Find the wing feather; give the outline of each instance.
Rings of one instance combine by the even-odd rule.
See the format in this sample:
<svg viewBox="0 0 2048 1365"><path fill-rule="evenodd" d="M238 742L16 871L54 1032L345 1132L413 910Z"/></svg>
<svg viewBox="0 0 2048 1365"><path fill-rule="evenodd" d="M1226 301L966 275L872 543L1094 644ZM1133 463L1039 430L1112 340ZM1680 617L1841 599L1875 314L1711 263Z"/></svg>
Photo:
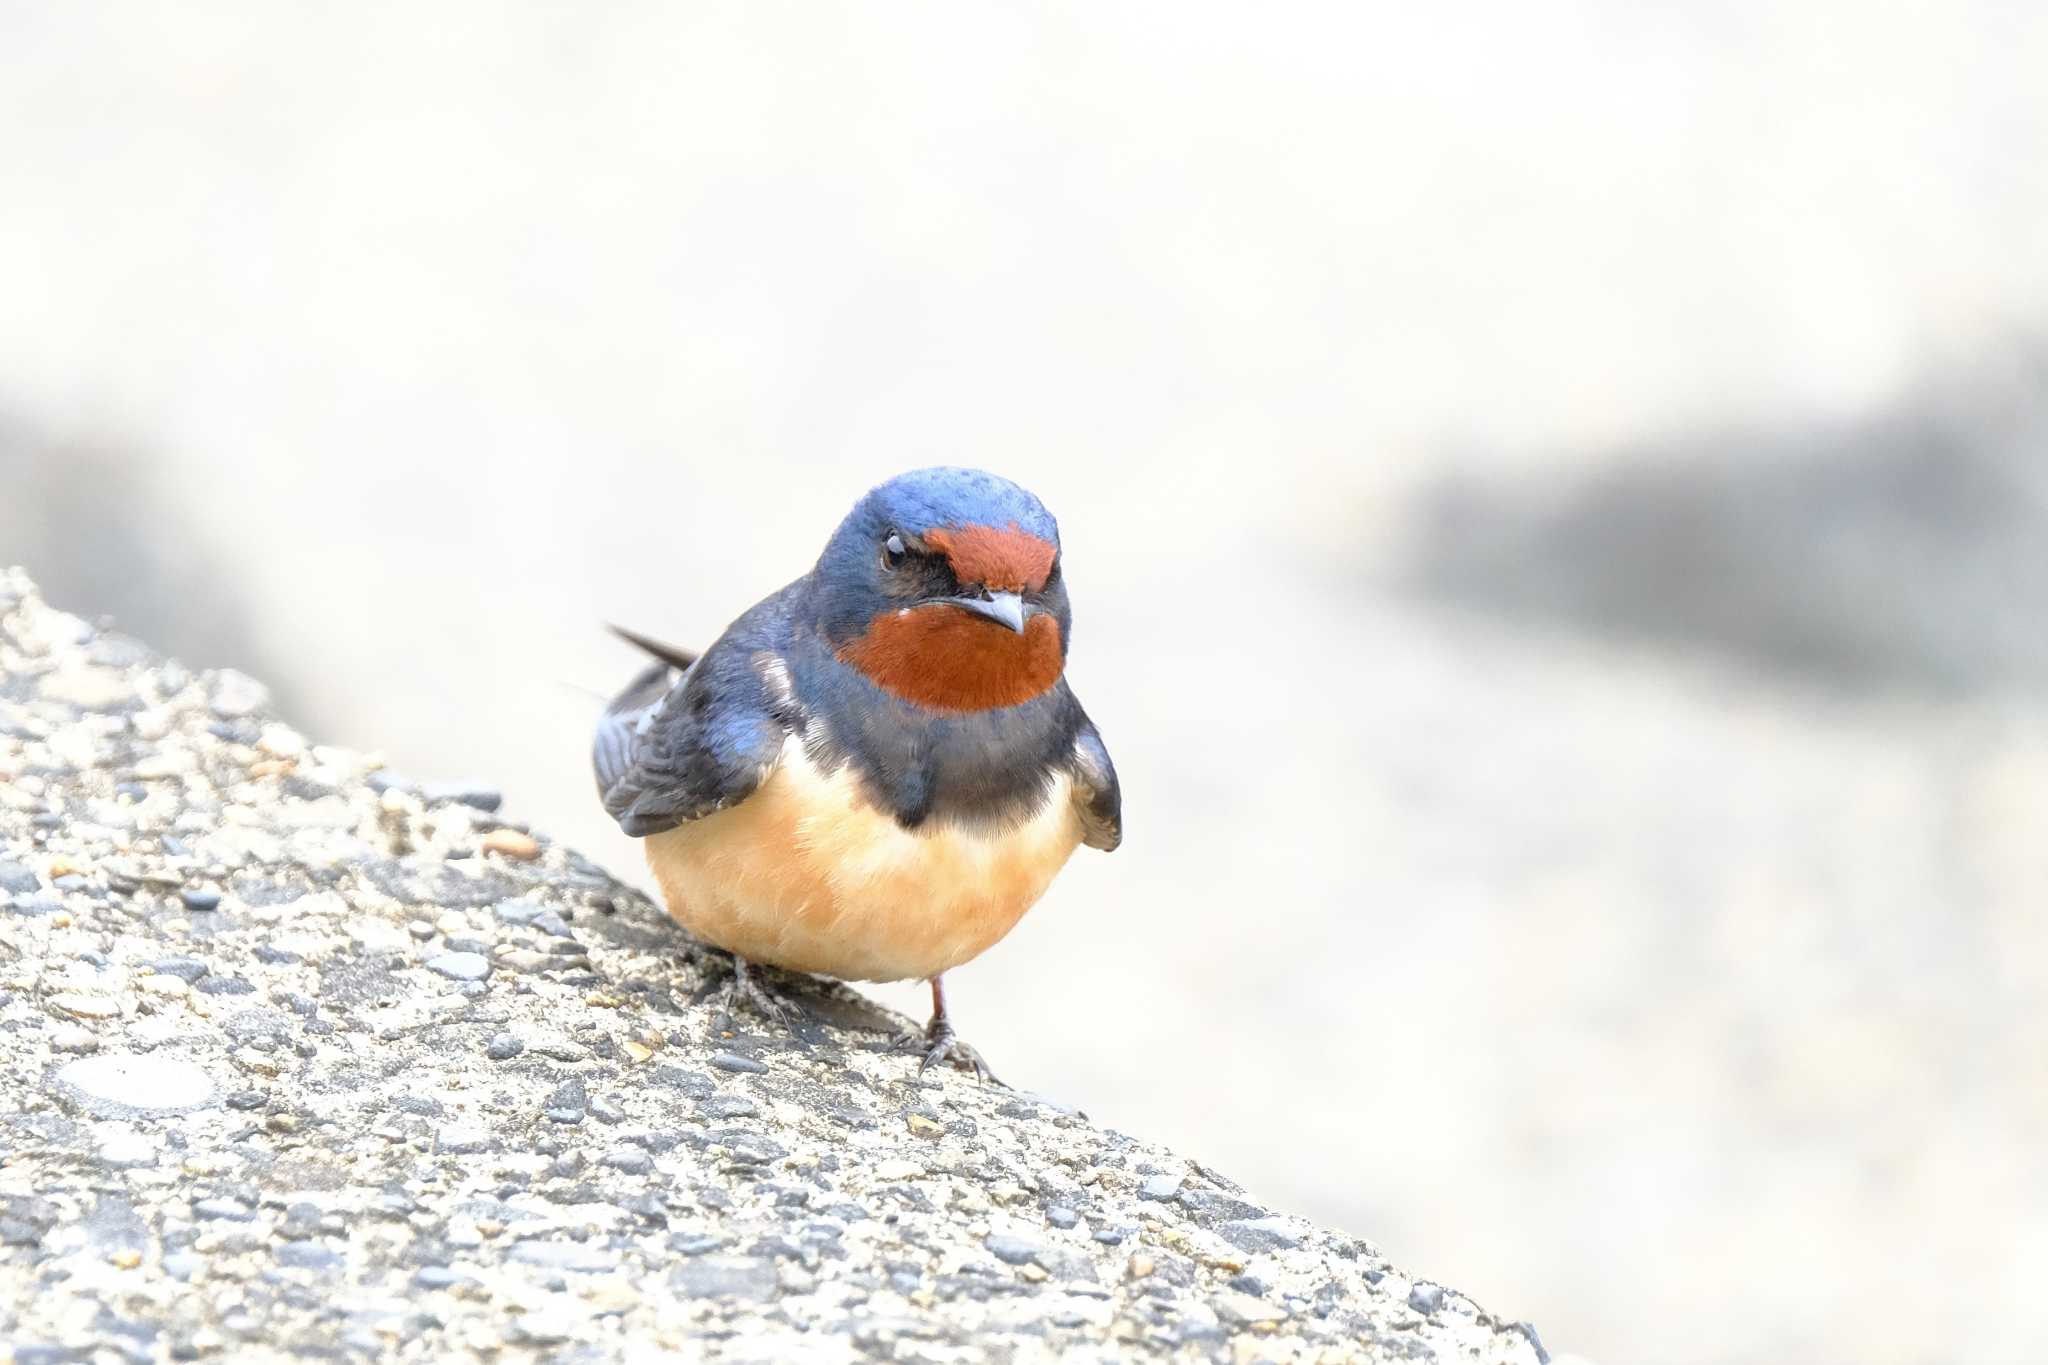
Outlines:
<svg viewBox="0 0 2048 1365"><path fill-rule="evenodd" d="M1108 751L1093 723L1084 719L1076 735L1072 752L1071 767L1075 779L1074 798L1082 825L1084 842L1099 850L1112 851L1119 846L1122 836L1120 784Z"/></svg>
<svg viewBox="0 0 2048 1365"><path fill-rule="evenodd" d="M765 703L762 679L744 650L730 645L728 636L699 658L664 646L658 656L607 708L597 726L592 749L593 768L604 807L628 835L644 838L739 802L759 786L779 756L785 729ZM693 660L686 669L673 666L683 657Z"/></svg>

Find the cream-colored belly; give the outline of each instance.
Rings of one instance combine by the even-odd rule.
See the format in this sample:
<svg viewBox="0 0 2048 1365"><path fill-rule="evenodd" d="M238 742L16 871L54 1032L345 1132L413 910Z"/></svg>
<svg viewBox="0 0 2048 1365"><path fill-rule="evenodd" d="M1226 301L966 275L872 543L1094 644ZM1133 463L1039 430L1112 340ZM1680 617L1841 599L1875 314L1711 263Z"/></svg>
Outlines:
<svg viewBox="0 0 2048 1365"><path fill-rule="evenodd" d="M863 798L849 767L821 775L792 738L775 768L756 791L734 806L646 839L646 852L671 915L695 935L750 960L858 981L932 977L973 958L1001 939L1044 892L1082 838L1068 777L1060 776L1042 810L1021 825L983 831L946 827L908 831Z"/></svg>

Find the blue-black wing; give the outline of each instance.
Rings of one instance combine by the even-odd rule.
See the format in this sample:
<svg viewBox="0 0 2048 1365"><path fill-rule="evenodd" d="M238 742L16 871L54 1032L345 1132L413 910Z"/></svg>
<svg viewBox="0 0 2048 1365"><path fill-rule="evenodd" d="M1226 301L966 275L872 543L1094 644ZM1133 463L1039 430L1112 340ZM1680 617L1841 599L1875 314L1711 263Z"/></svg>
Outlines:
<svg viewBox="0 0 2048 1365"><path fill-rule="evenodd" d="M1108 751L1093 723L1084 717L1075 737L1070 769L1075 777L1074 799L1081 819L1084 842L1096 849L1111 851L1119 846L1122 836L1120 784Z"/></svg>
<svg viewBox="0 0 2048 1365"><path fill-rule="evenodd" d="M658 656L607 708L597 726L592 749L593 768L603 805L626 833L636 838L658 833L732 805L753 792L776 763L786 731L765 694L761 651L753 647L743 620L700 658L620 632Z"/></svg>

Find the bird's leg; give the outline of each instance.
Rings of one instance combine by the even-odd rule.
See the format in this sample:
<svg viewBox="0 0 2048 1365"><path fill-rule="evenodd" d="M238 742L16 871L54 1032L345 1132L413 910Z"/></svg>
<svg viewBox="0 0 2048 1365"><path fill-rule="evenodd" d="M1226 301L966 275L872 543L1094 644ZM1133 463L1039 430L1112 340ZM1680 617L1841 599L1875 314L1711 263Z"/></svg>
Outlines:
<svg viewBox="0 0 2048 1365"><path fill-rule="evenodd" d="M743 957L735 953L731 955L733 974L724 991L721 1001L722 1010L729 1022L736 1004L743 1004L771 1022L786 1024L791 1022L798 1008L794 1003L772 992L756 977Z"/></svg>
<svg viewBox="0 0 2048 1365"><path fill-rule="evenodd" d="M933 1013L923 1033L922 1041L924 1053L920 1068L921 1072L937 1062L948 1062L975 1075L977 1079L986 1083L1001 1084L975 1049L959 1037L949 1021L941 975L930 978L933 1005Z"/></svg>

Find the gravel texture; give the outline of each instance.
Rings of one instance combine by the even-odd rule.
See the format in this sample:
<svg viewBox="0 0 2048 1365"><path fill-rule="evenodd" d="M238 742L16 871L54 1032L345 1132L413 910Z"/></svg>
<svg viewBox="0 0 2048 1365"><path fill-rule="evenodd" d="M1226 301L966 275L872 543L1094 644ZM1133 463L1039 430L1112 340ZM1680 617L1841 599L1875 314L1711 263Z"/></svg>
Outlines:
<svg viewBox="0 0 2048 1365"><path fill-rule="evenodd" d="M0 1210L0 1361L229 1358L836 1361L1117 1359L1541 1361L1533 1333L1388 1264L1371 1244L1273 1212L1200 1163L1101 1127L1051 1100L918 1068L890 1039L907 1022L835 984L786 980L811 1016L792 1033L721 1014L722 958L689 942L647 900L567 849L500 819L490 785L379 780L374 758L314 744L271 718L264 686L236 673L197 674L44 604L23 573L0 573Z"/></svg>

